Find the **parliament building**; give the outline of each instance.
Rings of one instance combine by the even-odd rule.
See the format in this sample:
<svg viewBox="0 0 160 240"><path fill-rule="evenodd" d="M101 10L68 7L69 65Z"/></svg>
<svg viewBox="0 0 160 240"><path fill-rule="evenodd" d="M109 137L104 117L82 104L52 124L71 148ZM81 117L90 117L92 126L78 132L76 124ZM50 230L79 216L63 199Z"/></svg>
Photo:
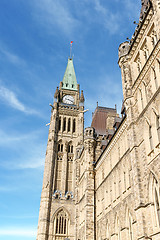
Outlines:
<svg viewBox="0 0 160 240"><path fill-rule="evenodd" d="M124 99L120 116L115 109L98 106L93 114L91 126L84 129L84 95L77 82L72 58L69 58L63 80L57 88L54 95L54 101L52 108L45 162L44 174L39 216L37 240L137 240L160 240L160 0L142 0L142 6L139 21L133 34L131 40L123 42L119 47L119 59L118 63L121 69L123 92Z"/></svg>

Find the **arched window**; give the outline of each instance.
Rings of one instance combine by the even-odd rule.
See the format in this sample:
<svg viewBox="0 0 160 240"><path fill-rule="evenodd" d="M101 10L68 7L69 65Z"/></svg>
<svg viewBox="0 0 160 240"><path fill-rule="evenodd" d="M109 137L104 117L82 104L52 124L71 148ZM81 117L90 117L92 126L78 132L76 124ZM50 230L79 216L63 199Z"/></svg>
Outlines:
<svg viewBox="0 0 160 240"><path fill-rule="evenodd" d="M63 152L63 144L59 143L58 146L58 152Z"/></svg>
<svg viewBox="0 0 160 240"><path fill-rule="evenodd" d="M68 215L62 208L56 215L54 219L54 238L52 239L57 240L66 239L64 238L68 237L68 232L69 220Z"/></svg>
<svg viewBox="0 0 160 240"><path fill-rule="evenodd" d="M141 113L141 112L144 108L143 96L142 91L139 87L137 95L138 100L137 98L138 102L139 113Z"/></svg>
<svg viewBox="0 0 160 240"><path fill-rule="evenodd" d="M156 115L156 125L158 137L159 142L160 140L160 116L158 115Z"/></svg>
<svg viewBox="0 0 160 240"><path fill-rule="evenodd" d="M71 121L69 117L68 122L68 132L70 132L71 128Z"/></svg>
<svg viewBox="0 0 160 240"><path fill-rule="evenodd" d="M157 227L155 228L160 228L160 186L158 181L152 173L151 178L151 198L154 204L153 209L152 207L153 211L152 213L153 221L153 226Z"/></svg>
<svg viewBox="0 0 160 240"><path fill-rule="evenodd" d="M116 237L117 235L116 240L121 240L121 236L120 227L119 219L120 218L116 217L115 227L116 235Z"/></svg>
<svg viewBox="0 0 160 240"><path fill-rule="evenodd" d="M71 146L69 145L68 145L68 152L69 154L71 150Z"/></svg>
<svg viewBox="0 0 160 240"><path fill-rule="evenodd" d="M73 153L73 144L71 147L71 153Z"/></svg>
<svg viewBox="0 0 160 240"><path fill-rule="evenodd" d="M128 225L129 229L128 233L129 235L129 240L133 240L133 230L132 223L133 219L132 221L132 217L129 211L128 213L128 223L129 227Z"/></svg>
<svg viewBox="0 0 160 240"><path fill-rule="evenodd" d="M154 74L152 74L155 86L156 89L158 89L158 84L157 75L155 69L155 67L152 67L152 73Z"/></svg>
<svg viewBox="0 0 160 240"><path fill-rule="evenodd" d="M110 236L109 227L109 223L107 223L106 230L106 240L110 240Z"/></svg>
<svg viewBox="0 0 160 240"><path fill-rule="evenodd" d="M66 131L66 118L64 118L63 121L63 131Z"/></svg>
<svg viewBox="0 0 160 240"><path fill-rule="evenodd" d="M62 130L61 129L61 116L59 119L58 127L58 131Z"/></svg>
<svg viewBox="0 0 160 240"><path fill-rule="evenodd" d="M154 149L153 148L153 140L152 133L152 129L151 125L147 126L149 127L149 136L150 150Z"/></svg>
<svg viewBox="0 0 160 240"><path fill-rule="evenodd" d="M75 133L76 129L76 120L74 118L73 123L73 133Z"/></svg>

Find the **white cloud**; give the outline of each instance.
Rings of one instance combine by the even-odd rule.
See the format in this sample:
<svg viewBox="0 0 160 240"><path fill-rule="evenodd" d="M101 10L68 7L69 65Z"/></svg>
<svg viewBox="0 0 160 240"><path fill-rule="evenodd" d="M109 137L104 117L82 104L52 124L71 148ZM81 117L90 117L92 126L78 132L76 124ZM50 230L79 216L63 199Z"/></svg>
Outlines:
<svg viewBox="0 0 160 240"><path fill-rule="evenodd" d="M18 56L6 50L1 48L0 50L1 54L3 54L8 60L9 61L12 63L18 65L16 64L21 65L23 64L24 66L25 63L23 59L22 59Z"/></svg>
<svg viewBox="0 0 160 240"><path fill-rule="evenodd" d="M43 168L44 164L45 157L46 143L43 143L39 142L40 136L42 133L42 131L34 131L27 134L11 133L7 133L0 129L0 137L1 135L0 142L0 148L4 148L8 149L11 154L12 151L12 158L7 160L7 162L4 157L0 162L0 166L6 169L16 170L17 169L39 169ZM19 155L15 154L16 151L17 153L17 149L21 149L21 151ZM1 189L1 187L0 187L0 191L5 189Z"/></svg>
<svg viewBox="0 0 160 240"><path fill-rule="evenodd" d="M25 228L27 229L23 228L25 229L21 228L17 228L17 229L13 227L9 227L4 229L0 229L0 236L15 236L30 237L36 237L37 232L36 228Z"/></svg>
<svg viewBox="0 0 160 240"><path fill-rule="evenodd" d="M34 1L36 8L36 18L37 20L45 25L45 28L49 28L52 33L54 33L55 29L54 31L53 26L57 27L65 34L69 36L70 36L73 31L79 22L78 21L76 18L74 18L67 4L67 1L61 0L62 1L52 0L40 0L38 1Z"/></svg>
<svg viewBox="0 0 160 240"><path fill-rule="evenodd" d="M32 109L28 108L21 102L19 100L14 92L7 88L2 86L0 86L0 99L6 104L15 109L25 113L28 114L38 114L38 112Z"/></svg>

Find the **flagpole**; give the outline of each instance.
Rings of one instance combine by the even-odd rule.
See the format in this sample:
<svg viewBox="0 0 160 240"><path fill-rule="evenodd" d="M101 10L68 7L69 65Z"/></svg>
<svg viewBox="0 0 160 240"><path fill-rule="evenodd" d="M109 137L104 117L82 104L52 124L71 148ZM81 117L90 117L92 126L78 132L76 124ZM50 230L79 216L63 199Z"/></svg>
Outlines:
<svg viewBox="0 0 160 240"><path fill-rule="evenodd" d="M72 57L72 45L73 41L71 41L70 44L70 60Z"/></svg>

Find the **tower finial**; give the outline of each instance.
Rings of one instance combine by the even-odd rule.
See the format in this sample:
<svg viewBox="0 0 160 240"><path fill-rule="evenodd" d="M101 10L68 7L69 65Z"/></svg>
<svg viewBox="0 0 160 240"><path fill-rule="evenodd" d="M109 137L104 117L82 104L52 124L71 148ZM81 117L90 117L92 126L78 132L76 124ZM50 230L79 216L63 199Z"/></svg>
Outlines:
<svg viewBox="0 0 160 240"><path fill-rule="evenodd" d="M70 59L72 59L72 47L73 41L71 41L70 44Z"/></svg>

